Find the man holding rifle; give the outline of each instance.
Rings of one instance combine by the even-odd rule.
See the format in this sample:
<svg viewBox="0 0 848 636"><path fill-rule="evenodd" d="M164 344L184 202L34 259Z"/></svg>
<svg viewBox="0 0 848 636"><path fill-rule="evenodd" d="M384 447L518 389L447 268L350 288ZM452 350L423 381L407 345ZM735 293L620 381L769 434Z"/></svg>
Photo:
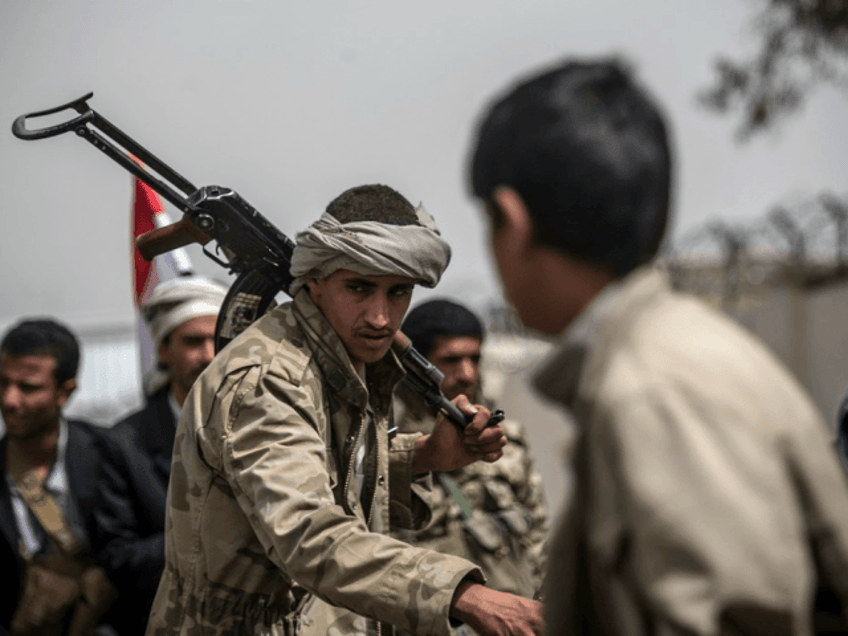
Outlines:
<svg viewBox="0 0 848 636"><path fill-rule="evenodd" d="M449 634L451 627L464 621L481 634L541 634L541 611L535 602L485 588L479 569L466 560L407 545L383 535L391 525L413 527L427 522L430 513L423 499L431 470L452 470L479 460L491 462L500 458L505 440L501 426L486 427L490 412L460 396L455 403L471 420L463 433L442 418L429 436L396 434L392 429L392 390L404 373L390 346L417 284L434 287L448 263L449 250L428 214L386 186L360 186L337 196L320 219L298 235L292 262L294 300L268 312L218 355L189 392L177 430L168 500L166 565L148 625L148 634L266 634L391 634L393 624L420 634Z"/></svg>
<svg viewBox="0 0 848 636"><path fill-rule="evenodd" d="M417 531L401 530L394 535L412 544L451 554L465 556L480 566L490 587L530 598L540 589L544 564L544 546L548 531L548 518L541 477L535 468L524 426L514 419L506 418L501 424L508 441L499 460L493 463L478 462L451 473L433 473L434 490L429 500L434 519L426 528ZM483 391L481 372L481 353L485 334L481 320L465 306L447 299L434 299L415 306L402 322L402 331L412 342L415 349L435 365L444 376L441 387L443 393L449 400L464 394L476 403L492 404ZM402 384L395 393L395 419L400 432L430 433L439 413L417 392Z"/></svg>

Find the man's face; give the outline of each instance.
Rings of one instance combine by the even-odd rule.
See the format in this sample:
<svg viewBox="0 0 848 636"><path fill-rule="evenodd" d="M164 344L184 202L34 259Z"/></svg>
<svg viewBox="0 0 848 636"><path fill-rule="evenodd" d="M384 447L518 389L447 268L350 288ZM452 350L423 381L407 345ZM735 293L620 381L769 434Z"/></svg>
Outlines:
<svg viewBox="0 0 848 636"><path fill-rule="evenodd" d="M171 381L177 395L186 394L202 372L214 358L214 340L216 320L216 316L204 316L195 318L183 323L173 330L168 338L160 344L158 351L160 360L168 367Z"/></svg>
<svg viewBox="0 0 848 636"><path fill-rule="evenodd" d="M320 309L335 331L343 341L354 367L360 370L363 364L378 361L386 354L403 317L409 306L414 285L414 279L395 275L375 276L365 276L349 270L341 269L323 279L309 279L308 285L312 300Z"/></svg>
<svg viewBox="0 0 848 636"><path fill-rule="evenodd" d="M54 373L56 362L54 358L48 355L29 355L15 356L3 355L0 361L0 409L9 438L23 441L34 439L55 429L60 419L60 411L72 393L76 385L74 380L68 380L60 386L56 385Z"/></svg>
<svg viewBox="0 0 848 636"><path fill-rule="evenodd" d="M480 379L479 367L481 348L481 340L473 336L462 336L454 337L445 336L437 338L428 358L445 376L441 386L442 392L451 401L459 395L464 395L472 400L479 385Z"/></svg>

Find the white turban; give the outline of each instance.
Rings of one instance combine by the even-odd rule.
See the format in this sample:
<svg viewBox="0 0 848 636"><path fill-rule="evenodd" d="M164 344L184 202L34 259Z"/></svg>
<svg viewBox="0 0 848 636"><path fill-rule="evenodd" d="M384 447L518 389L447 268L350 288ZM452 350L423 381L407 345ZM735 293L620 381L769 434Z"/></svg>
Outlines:
<svg viewBox="0 0 848 636"><path fill-rule="evenodd" d="M290 290L292 297L305 284L307 277L324 278L339 269L348 269L363 275L397 275L414 279L419 284L432 288L437 284L450 260L450 247L441 237L433 219L420 205L416 210L420 225L396 225L370 221L360 221L341 223L332 215L325 213L307 229L297 234L290 271L295 279Z"/></svg>
<svg viewBox="0 0 848 636"><path fill-rule="evenodd" d="M198 276L184 276L168 280L156 286L149 298L141 305L141 312L150 330L152 338L157 345L178 326L192 319L205 316L217 316L225 298L227 291L225 287L211 280Z"/></svg>

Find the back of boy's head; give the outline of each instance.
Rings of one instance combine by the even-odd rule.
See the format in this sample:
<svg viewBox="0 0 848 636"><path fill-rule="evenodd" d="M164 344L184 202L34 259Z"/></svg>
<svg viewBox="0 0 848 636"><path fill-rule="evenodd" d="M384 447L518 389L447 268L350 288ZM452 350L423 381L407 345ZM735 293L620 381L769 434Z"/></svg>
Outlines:
<svg viewBox="0 0 848 636"><path fill-rule="evenodd" d="M413 308L405 317L401 329L420 353L426 357L433 351L439 338L444 337L452 338L468 336L483 340L484 332L482 323L476 315L464 306L446 299L434 299L420 304Z"/></svg>
<svg viewBox="0 0 848 636"><path fill-rule="evenodd" d="M503 218L493 199L497 186L509 186L521 196L535 225L535 240L621 277L654 257L661 243L669 215L671 179L671 157L664 119L650 97L631 79L629 71L618 60L571 61L523 81L495 103L483 117L472 153L471 180L473 194L486 202L496 229Z"/></svg>

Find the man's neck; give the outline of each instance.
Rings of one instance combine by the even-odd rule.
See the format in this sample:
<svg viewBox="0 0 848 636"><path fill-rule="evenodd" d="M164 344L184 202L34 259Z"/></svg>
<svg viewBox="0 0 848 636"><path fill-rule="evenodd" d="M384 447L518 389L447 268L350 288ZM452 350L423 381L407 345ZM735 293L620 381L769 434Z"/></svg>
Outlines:
<svg viewBox="0 0 848 636"><path fill-rule="evenodd" d="M186 399L188 391L176 383L171 381L170 388L171 394L181 409Z"/></svg>
<svg viewBox="0 0 848 636"><path fill-rule="evenodd" d="M7 453L16 457L31 468L46 469L53 463L57 451L60 434L60 423L58 419L49 429L36 437L25 439L7 437Z"/></svg>
<svg viewBox="0 0 848 636"><path fill-rule="evenodd" d="M538 313L546 317L544 324L534 325L539 330L551 335L559 334L581 314L592 301L614 278L608 273L598 268L555 251L542 249L538 258L540 272L538 277L539 291L537 297L542 301Z"/></svg>

